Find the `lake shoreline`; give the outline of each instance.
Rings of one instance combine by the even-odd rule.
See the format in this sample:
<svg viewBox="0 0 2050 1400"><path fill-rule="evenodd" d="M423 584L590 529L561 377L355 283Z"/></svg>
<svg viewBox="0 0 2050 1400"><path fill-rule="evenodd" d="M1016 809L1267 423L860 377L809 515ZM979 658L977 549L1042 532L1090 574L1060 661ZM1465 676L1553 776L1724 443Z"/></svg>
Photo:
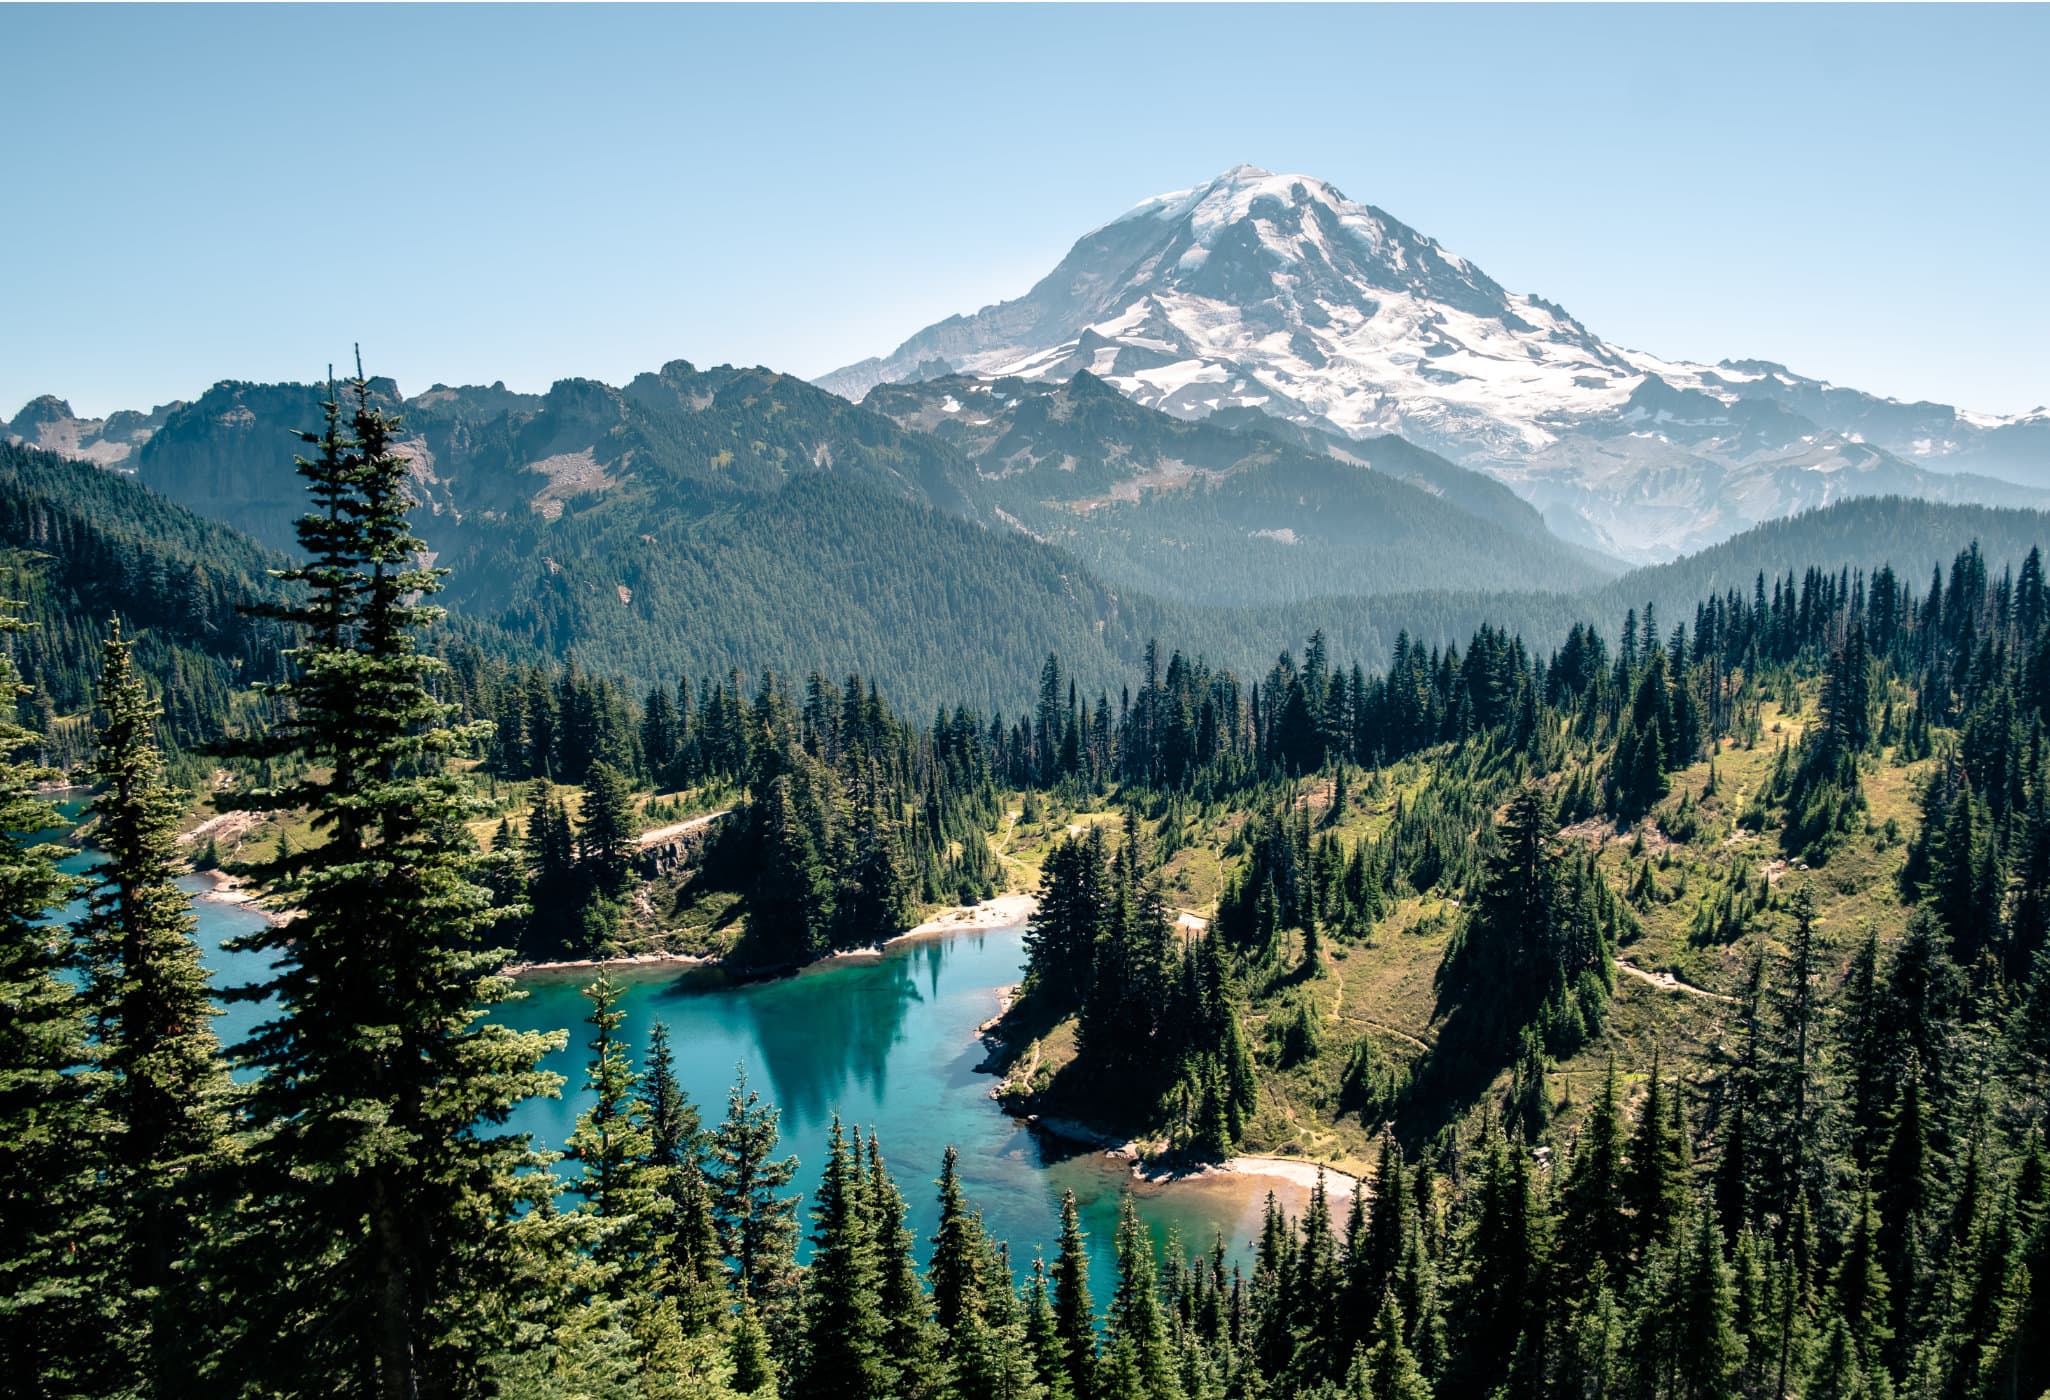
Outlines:
<svg viewBox="0 0 2050 1400"><path fill-rule="evenodd" d="M1238 1154L1218 1162L1170 1163L1146 1160L1137 1144L1074 1119L1057 1115L1013 1114L1023 1122L1062 1141L1099 1150L1103 1155L1128 1161L1133 1179L1154 1186L1171 1186L1228 1177L1255 1177L1275 1179L1308 1192L1321 1174L1334 1201L1347 1201L1364 1185L1363 1179L1331 1164L1277 1154L1256 1153Z"/></svg>
<svg viewBox="0 0 2050 1400"><path fill-rule="evenodd" d="M247 907L274 925L280 921L273 911L261 907L259 894L241 877L216 868L191 871L192 876L205 882L205 887L193 894L195 899L218 904Z"/></svg>
<svg viewBox="0 0 2050 1400"><path fill-rule="evenodd" d="M503 974L514 977L603 969L641 970L722 968L744 978L773 977L816 967L881 958L888 948L905 942L968 932L1013 927L1027 919L1036 907L1035 895L1015 893L996 896L975 905L951 906L879 944L833 952L810 962L752 966L729 966L721 956L680 953L639 953L607 958L515 962L507 965Z"/></svg>

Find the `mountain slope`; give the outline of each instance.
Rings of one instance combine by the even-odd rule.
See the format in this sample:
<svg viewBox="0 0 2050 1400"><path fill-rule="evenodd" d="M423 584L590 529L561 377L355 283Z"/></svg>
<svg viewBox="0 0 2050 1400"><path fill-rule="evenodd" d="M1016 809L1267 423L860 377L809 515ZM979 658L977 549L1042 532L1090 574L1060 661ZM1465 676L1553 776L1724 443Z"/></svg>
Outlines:
<svg viewBox="0 0 2050 1400"><path fill-rule="evenodd" d="M1247 622L1330 595L1590 588L1612 571L1552 537L1534 512L1499 485L1394 439L1358 444L1261 418L1261 433L1178 419L1137 405L1087 375L1064 387L1015 380L998 407L984 384L954 386L990 413L948 412L954 389L894 390L863 406L768 369L696 369L681 360L619 386L565 379L543 394L440 385L408 398L389 380L372 380L371 395L403 415L419 528L453 576L451 600L465 616L509 634L512 646L649 681L740 670L868 669L913 707L961 690L955 663L967 658L979 699L1000 706L1026 694L1048 647L1057 646L1084 681L1103 682L1132 663L1150 636L1173 634L1238 661ZM299 430L319 422L323 385L224 383L172 409L125 463L143 484L277 548L291 549L304 492L291 464ZM1354 604L1349 622L1377 641L1388 610ZM1463 603L1427 607L1456 628L1473 616Z"/></svg>
<svg viewBox="0 0 2050 1400"><path fill-rule="evenodd" d="M1471 263L1377 208L1352 201L1324 181L1239 166L1197 188L1155 198L1080 239L1055 270L1022 297L921 330L890 355L845 367L820 383L855 398L879 385L955 373L1060 380L1087 369L1138 401L1189 418L1240 408L1354 436L1394 433L1499 477L1540 506L1557 532L1580 543L1642 561L1674 557L1791 510L1850 496L1900 493L1997 504L2050 504L2050 416L2003 419L1932 404L1904 404L1832 386L1760 360L1696 365L1610 345L1552 302L1506 290Z"/></svg>
<svg viewBox="0 0 2050 1400"><path fill-rule="evenodd" d="M2050 512L1942 504L1892 497L1846 502L1758 525L1723 543L1672 563L1633 571L1596 592L1597 616L1608 617L1650 599L1663 608L1737 589L1749 597L1763 574L1767 592L1792 568L1814 566L1826 572L1872 572L1885 565L1918 589L1927 584L1930 573L1946 569L1959 553L1976 547L1995 580L2007 569L2018 569L2031 549L2050 539Z"/></svg>
<svg viewBox="0 0 2050 1400"><path fill-rule="evenodd" d="M1178 419L1125 398L1085 370L1063 383L950 377L915 385L878 387L863 402L907 427L930 433L961 451L975 466L975 490L997 515L1038 538L1059 545L1108 580L1170 600L1216 606L1269 603L1335 592L1364 595L1432 588L1575 588L1590 585L1606 573L1551 536L1526 507L1513 528L1470 512L1450 498L1368 465L1375 455L1415 470L1429 455L1362 448L1344 460L1263 434L1232 431L1211 422ZM1440 461L1445 477L1471 475Z"/></svg>
<svg viewBox="0 0 2050 1400"><path fill-rule="evenodd" d="M697 369L680 360L617 388L588 380L560 380L544 395L513 394L500 384L488 388L436 386L408 400L389 379L372 381L373 396L404 415L415 495L436 514L456 522L554 520L615 496L693 503L773 489L796 476L823 471L870 482L900 495L965 513L970 505L955 484L967 469L948 449L796 379L762 369ZM292 467L293 431L319 423L321 386L224 382L172 412L135 455L134 468L145 483L209 516L235 524L276 547L287 547L302 499Z"/></svg>
<svg viewBox="0 0 2050 1400"><path fill-rule="evenodd" d="M181 404L162 405L147 412L119 411L104 419L79 418L67 402L49 394L29 401L11 421L0 422L0 442L9 442L108 467L121 467Z"/></svg>
<svg viewBox="0 0 2050 1400"><path fill-rule="evenodd" d="M115 617L137 645L138 664L157 681L166 710L166 729L179 744L219 735L228 718L253 704L248 683L279 678L286 634L276 623L243 615L245 605L282 596L269 571L285 561L229 527L200 517L115 472L20 445L0 443L0 595L21 601L19 616L31 626L7 642L32 691L29 703L45 711L45 724L90 710L100 665L99 646ZM70 726L57 725L53 738L63 762L83 757Z"/></svg>

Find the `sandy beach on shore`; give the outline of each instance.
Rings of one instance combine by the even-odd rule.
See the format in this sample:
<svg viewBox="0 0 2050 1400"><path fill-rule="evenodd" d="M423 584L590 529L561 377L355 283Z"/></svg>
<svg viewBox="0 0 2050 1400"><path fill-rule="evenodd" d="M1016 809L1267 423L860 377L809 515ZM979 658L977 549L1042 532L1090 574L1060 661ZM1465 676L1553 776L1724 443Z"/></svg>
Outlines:
<svg viewBox="0 0 2050 1400"><path fill-rule="evenodd" d="M873 947L844 950L818 960L816 964L881 957L885 948L910 940L1012 926L1025 920L1037 905L1031 894L1006 894L973 906L956 906L941 911L917 925ZM610 958L514 963L504 970L512 976L610 967L633 970L670 966L680 969L720 965L720 958L678 953L641 953Z"/></svg>

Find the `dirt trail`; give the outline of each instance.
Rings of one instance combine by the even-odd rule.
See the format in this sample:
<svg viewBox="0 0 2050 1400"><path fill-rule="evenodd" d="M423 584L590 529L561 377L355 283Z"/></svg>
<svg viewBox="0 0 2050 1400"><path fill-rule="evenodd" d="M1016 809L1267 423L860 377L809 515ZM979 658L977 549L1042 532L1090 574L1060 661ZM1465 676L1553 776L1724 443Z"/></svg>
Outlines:
<svg viewBox="0 0 2050 1400"><path fill-rule="evenodd" d="M231 843L238 840L262 822L262 813L248 810L231 810L204 820L176 837L180 845L196 845L211 840Z"/></svg>
<svg viewBox="0 0 2050 1400"><path fill-rule="evenodd" d="M641 833L637 839L643 846L661 843L705 826L730 814L731 809L721 809L689 819L657 827Z"/></svg>
<svg viewBox="0 0 2050 1400"><path fill-rule="evenodd" d="M1334 1000L1331 1014L1333 1020L1346 1020L1395 1037L1425 1052L1429 1052L1433 1046L1415 1035L1390 1025L1363 1016L1346 1013L1344 1009L1345 983L1343 974L1335 963L1326 963L1325 969L1337 984L1337 994Z"/></svg>
<svg viewBox="0 0 2050 1400"><path fill-rule="evenodd" d="M1691 996L1728 1004L1737 1004L1738 998L1716 993L1680 980L1669 973L1647 971L1619 958L1615 965L1620 971L1663 990L1680 992Z"/></svg>

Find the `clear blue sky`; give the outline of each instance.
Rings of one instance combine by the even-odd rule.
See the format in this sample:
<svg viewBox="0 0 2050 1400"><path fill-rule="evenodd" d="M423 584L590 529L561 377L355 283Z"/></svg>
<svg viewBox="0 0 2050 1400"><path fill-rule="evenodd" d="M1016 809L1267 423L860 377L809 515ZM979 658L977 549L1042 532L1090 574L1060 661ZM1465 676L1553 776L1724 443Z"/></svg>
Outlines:
<svg viewBox="0 0 2050 1400"><path fill-rule="evenodd" d="M568 374L618 381L665 361L761 363L809 376L890 347L930 321L1024 291L1083 232L1152 193L1197 183L1237 161L1321 175L1472 258L1507 286L1552 297L1607 339L1677 357L1761 356L1857 387L2006 413L2050 400L2050 201L2045 178L2050 9L1851 7L953 8L0 7L0 141L8 212L0 220L0 415L47 391L91 414L194 395L218 378L309 378L361 338L372 367L414 391L437 379L538 389Z"/></svg>

